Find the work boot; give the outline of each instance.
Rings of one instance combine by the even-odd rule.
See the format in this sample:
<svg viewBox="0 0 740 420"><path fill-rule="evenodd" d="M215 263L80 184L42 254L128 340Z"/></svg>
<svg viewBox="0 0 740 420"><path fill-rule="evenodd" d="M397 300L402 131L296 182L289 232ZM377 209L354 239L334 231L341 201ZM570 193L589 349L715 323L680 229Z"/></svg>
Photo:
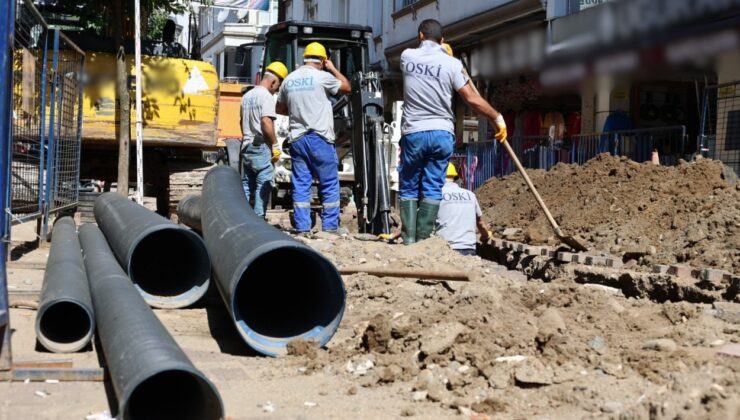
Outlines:
<svg viewBox="0 0 740 420"><path fill-rule="evenodd" d="M417 208L418 203L416 199L411 200L405 199L400 199L400 212L403 243L406 245L412 244L416 242Z"/></svg>
<svg viewBox="0 0 740 420"><path fill-rule="evenodd" d="M440 207L439 201L433 200L423 199L418 208L416 230L416 240L419 241L429 238L435 227L437 215Z"/></svg>

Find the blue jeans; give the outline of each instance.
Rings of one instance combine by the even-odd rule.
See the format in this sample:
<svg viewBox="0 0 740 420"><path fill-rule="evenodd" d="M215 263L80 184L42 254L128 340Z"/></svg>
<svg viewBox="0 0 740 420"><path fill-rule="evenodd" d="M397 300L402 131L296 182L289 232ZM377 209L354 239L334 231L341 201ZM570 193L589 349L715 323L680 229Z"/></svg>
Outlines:
<svg viewBox="0 0 740 420"><path fill-rule="evenodd" d="M401 151L400 155L399 178L400 183L399 188L400 198L407 200L419 200L424 199L438 201L442 201L442 190L446 177L446 172L449 160L452 155L454 144L454 139L451 133L441 130L433 130L413 133L402 136L400 141Z"/></svg>
<svg viewBox="0 0 740 420"><path fill-rule="evenodd" d="M257 215L264 218L272 188L272 181L274 168L271 162L271 149L265 142L258 145L249 144L242 152L242 163L244 171L244 178L242 179L243 189L248 202L250 199L250 192L254 192L254 210Z"/></svg>
<svg viewBox="0 0 740 420"><path fill-rule="evenodd" d="M311 225L310 217L311 189L313 178L317 178L319 183L318 187L323 209L321 216L323 230L336 230L339 226L339 218L340 192L338 174L338 159L334 145L329 143L315 132L308 132L291 144L290 151L292 163L292 173L294 216L296 230L300 232L310 231Z"/></svg>

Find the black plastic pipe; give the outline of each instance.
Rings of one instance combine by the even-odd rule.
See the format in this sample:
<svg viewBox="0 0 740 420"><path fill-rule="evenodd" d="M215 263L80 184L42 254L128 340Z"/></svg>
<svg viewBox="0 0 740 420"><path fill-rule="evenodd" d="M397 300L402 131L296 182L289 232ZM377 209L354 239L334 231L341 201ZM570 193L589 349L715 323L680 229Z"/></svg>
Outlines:
<svg viewBox="0 0 740 420"><path fill-rule="evenodd" d="M92 300L97 316L97 332L106 361L110 379L118 401L118 419L165 419L202 420L223 418L223 407L219 393L214 386L201 372L196 369L134 287L116 260L103 234L95 225L85 224L80 229L79 235L90 285Z"/></svg>
<svg viewBox="0 0 740 420"><path fill-rule="evenodd" d="M160 308L181 308L194 303L204 295L208 288L211 270L208 253L202 239L194 232L163 217L113 192L101 194L95 201L94 212L97 223L107 239L117 259L148 304Z"/></svg>
<svg viewBox="0 0 740 420"><path fill-rule="evenodd" d="M57 220L53 227L52 238L37 311L35 327L37 339L41 345L50 351L60 353L75 352L88 345L95 329L95 320L87 278L75 224L71 217L64 217Z"/></svg>
<svg viewBox="0 0 740 420"><path fill-rule="evenodd" d="M177 208L177 215L179 221L193 229L202 232L200 208L199 204L200 198L199 196L190 195L179 201Z"/></svg>
<svg viewBox="0 0 740 420"><path fill-rule="evenodd" d="M284 354L289 341L298 338L315 340L321 345L326 344L336 332L343 315L345 304L345 290L341 277L332 263L319 253L278 230L256 215L246 200L238 173L230 167L220 166L211 169L205 177L200 205L204 238L213 262L216 283L241 336L250 347L263 354L273 356Z"/></svg>

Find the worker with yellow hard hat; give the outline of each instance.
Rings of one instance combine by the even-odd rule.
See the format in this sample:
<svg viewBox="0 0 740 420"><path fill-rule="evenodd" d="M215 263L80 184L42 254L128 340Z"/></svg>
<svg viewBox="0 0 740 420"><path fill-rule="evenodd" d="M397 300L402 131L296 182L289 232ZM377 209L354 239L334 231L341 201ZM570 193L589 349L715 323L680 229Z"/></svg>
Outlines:
<svg viewBox="0 0 740 420"><path fill-rule="evenodd" d="M449 163L446 172L446 181L442 189L442 198L436 221L436 235L447 240L451 248L464 255L476 255L476 228L480 233L482 242L490 241L491 233L482 218L482 211L474 193L459 186L454 180L459 176L454 164Z"/></svg>
<svg viewBox="0 0 740 420"><path fill-rule="evenodd" d="M496 129L495 137L502 142L506 139L506 127L503 117L482 98L473 88L461 62L452 56L450 47L445 45L440 22L431 18L421 22L418 28L419 48L406 48L400 56L400 66L403 77L403 103L401 127L399 178L400 215L402 223L404 244L410 244L428 238L432 232L442 200L442 190L445 184L445 171L454 148L455 118L452 108L452 101L455 91L478 114L487 118Z"/></svg>
<svg viewBox="0 0 740 420"><path fill-rule="evenodd" d="M281 153L275 132L274 121L277 116L274 95L279 89L282 81L288 74L287 67L282 62L276 61L269 64L265 69L264 74L257 86L250 90L241 99L242 157L242 163L244 175L242 180L244 192L248 201L254 195L253 206L255 213L261 217L265 217L266 209L272 189L272 180L274 171L273 164L279 160Z"/></svg>
<svg viewBox="0 0 740 420"><path fill-rule="evenodd" d="M346 94L351 93L351 88L348 79L338 71L329 58L325 47L316 41L305 46L303 55L304 65L290 73L285 79L279 92L277 103L277 112L289 116L290 135L289 140L292 172L294 227L299 233L311 231L310 208L312 196L311 189L314 177L318 179L318 187L322 205L322 229L326 231L339 231L340 193L338 174L338 160L334 145L335 138L333 110L329 97L339 93Z"/></svg>

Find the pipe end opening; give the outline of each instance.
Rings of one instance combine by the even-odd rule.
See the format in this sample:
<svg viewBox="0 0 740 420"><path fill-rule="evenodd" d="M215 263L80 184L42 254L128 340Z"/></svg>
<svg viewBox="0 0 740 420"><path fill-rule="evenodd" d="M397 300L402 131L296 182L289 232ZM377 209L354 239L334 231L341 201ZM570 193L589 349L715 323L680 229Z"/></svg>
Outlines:
<svg viewBox="0 0 740 420"><path fill-rule="evenodd" d="M289 341L296 338L313 339L324 345L329 341L335 332L343 315L345 303L345 290L341 277L331 262L312 250L301 247L282 247L270 251L255 259L243 273L235 290L232 304L235 320L245 341L254 349L268 355L283 354Z"/></svg>
<svg viewBox="0 0 740 420"><path fill-rule="evenodd" d="M39 341L44 347L53 352L75 352L85 347L93 336L93 322L92 315L81 305L72 301L60 301L51 304L38 314L37 328Z"/></svg>
<svg viewBox="0 0 740 420"><path fill-rule="evenodd" d="M152 306L166 308L178 308L187 306L195 302L204 295L208 287L211 270L210 260L204 244L200 237L191 231L180 228L166 228L149 233L138 243L130 259L129 266L130 278L140 291L147 302Z"/></svg>
<svg viewBox="0 0 740 420"><path fill-rule="evenodd" d="M148 419L215 420L223 418L223 408L220 397L211 383L204 378L192 372L177 370L168 370L156 374L148 378L137 386L132 392L122 409L123 419L129 420Z"/></svg>

